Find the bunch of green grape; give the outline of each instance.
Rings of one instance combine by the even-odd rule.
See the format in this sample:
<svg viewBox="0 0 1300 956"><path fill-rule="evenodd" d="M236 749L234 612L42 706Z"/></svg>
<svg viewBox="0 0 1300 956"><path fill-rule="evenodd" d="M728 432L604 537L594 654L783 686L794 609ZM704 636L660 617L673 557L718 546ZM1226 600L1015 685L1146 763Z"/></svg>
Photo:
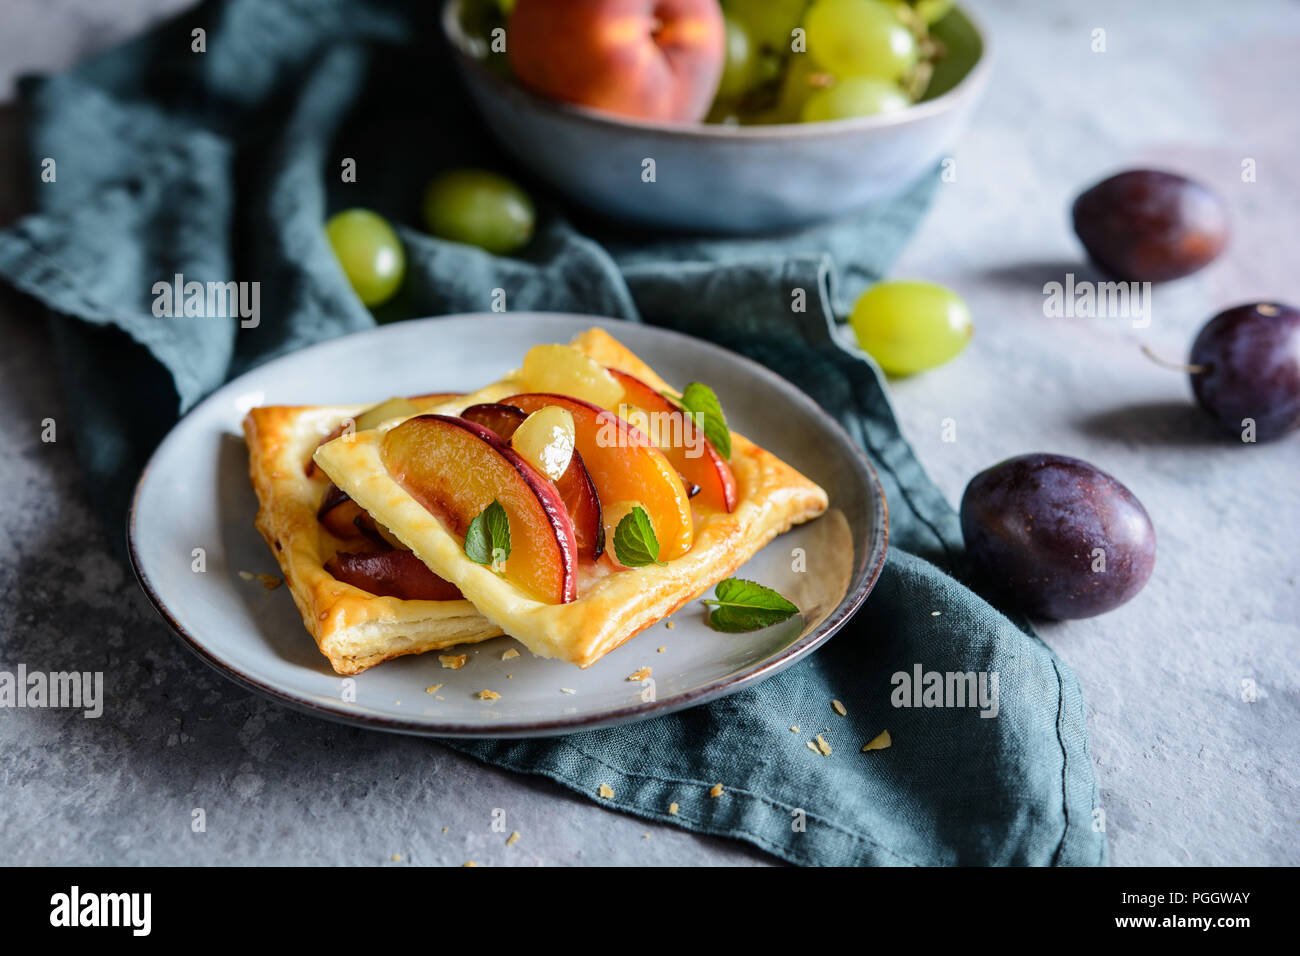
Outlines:
<svg viewBox="0 0 1300 956"><path fill-rule="evenodd" d="M936 60L943 55L942 45L930 34L929 27L949 12L952 0L722 0L727 32L727 61L722 81L708 121L722 123L785 123L836 120L902 110L924 96Z"/></svg>

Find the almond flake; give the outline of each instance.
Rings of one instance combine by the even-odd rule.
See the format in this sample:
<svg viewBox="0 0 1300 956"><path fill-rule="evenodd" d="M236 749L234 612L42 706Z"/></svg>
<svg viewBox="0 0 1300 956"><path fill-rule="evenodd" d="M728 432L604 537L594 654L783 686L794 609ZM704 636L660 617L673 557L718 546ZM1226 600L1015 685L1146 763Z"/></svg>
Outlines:
<svg viewBox="0 0 1300 956"><path fill-rule="evenodd" d="M667 812L671 815L677 815L679 808L679 804L676 802L671 802Z"/></svg>
<svg viewBox="0 0 1300 956"><path fill-rule="evenodd" d="M723 785L719 782L712 787L709 792L712 798L718 798L724 793Z"/></svg>
<svg viewBox="0 0 1300 956"><path fill-rule="evenodd" d="M610 799L616 795L614 791L607 783L600 783L598 790L598 794L601 798Z"/></svg>
<svg viewBox="0 0 1300 956"><path fill-rule="evenodd" d="M238 573L241 578L246 581L250 581L254 579L254 574L252 572L241 570Z"/></svg>
<svg viewBox="0 0 1300 956"><path fill-rule="evenodd" d="M808 745L810 748L824 756L829 756L832 752L832 748L824 739L821 734L818 734L813 741L809 741Z"/></svg>
<svg viewBox="0 0 1300 956"><path fill-rule="evenodd" d="M441 683L437 684L431 685L425 689L425 694L435 694L443 685Z"/></svg>
<svg viewBox="0 0 1300 956"><path fill-rule="evenodd" d="M832 708L840 715L843 716L847 716L847 711L842 702L837 699L832 699Z"/></svg>
<svg viewBox="0 0 1300 956"><path fill-rule="evenodd" d="M519 831L513 831L509 838L507 840L505 846L510 847L519 840L520 836Z"/></svg>
<svg viewBox="0 0 1300 956"><path fill-rule="evenodd" d="M568 695L576 694L576 690L569 688L560 688L561 692L565 694L570 694Z"/></svg>
<svg viewBox="0 0 1300 956"><path fill-rule="evenodd" d="M511 647L502 653L501 658L504 661L520 657L518 650Z"/></svg>
<svg viewBox="0 0 1300 956"><path fill-rule="evenodd" d="M885 730L862 747L862 752L885 749L892 745L892 739L888 730Z"/></svg>
<svg viewBox="0 0 1300 956"><path fill-rule="evenodd" d="M487 689L479 691L477 695L481 700L493 700L500 699L501 695L491 690L485 690Z"/></svg>
<svg viewBox="0 0 1300 956"><path fill-rule="evenodd" d="M457 670L465 666L467 659L467 654L459 655L439 655L439 660L443 668Z"/></svg>
<svg viewBox="0 0 1300 956"><path fill-rule="evenodd" d="M628 676L625 681L632 682L638 682L651 677L652 669L647 666L641 668Z"/></svg>
<svg viewBox="0 0 1300 956"><path fill-rule="evenodd" d="M800 729L798 725L793 725L789 728L791 732L798 733Z"/></svg>

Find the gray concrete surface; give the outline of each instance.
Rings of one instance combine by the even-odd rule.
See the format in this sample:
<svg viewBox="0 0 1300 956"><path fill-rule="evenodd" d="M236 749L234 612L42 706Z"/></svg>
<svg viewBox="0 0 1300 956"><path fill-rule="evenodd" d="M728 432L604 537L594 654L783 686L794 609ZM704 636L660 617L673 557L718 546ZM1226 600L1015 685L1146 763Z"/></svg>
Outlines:
<svg viewBox="0 0 1300 956"><path fill-rule="evenodd" d="M1143 360L1140 341L1180 358L1202 320L1223 306L1260 296L1300 302L1294 239L1300 216L1300 118L1292 98L1300 83L1300 6L1282 2L986 2L975 4L993 31L1000 59L991 93L955 153L957 169L897 270L948 284L968 297L979 329L969 350L945 369L892 385L902 427L953 502L973 473L1013 453L1050 449L1087 458L1127 482L1149 508L1161 537L1156 575L1138 600L1103 618L1041 628L1083 682L1114 864L1300 864L1297 764L1300 717L1300 436L1267 446L1224 442L1190 404L1186 381ZM0 463L0 665L112 670L111 707L99 721L49 709L0 711L0 856L27 863L232 863L743 864L770 862L754 850L609 813L551 784L490 769L428 742L342 728L283 711L219 678L183 651L112 558L91 514L65 429L53 446L39 442L40 419L60 416L59 387L36 311L7 292L0 295L0 419L11 424L11 443ZM1090 275L1067 225L1068 204L1077 189L1115 168L1147 163L1182 169L1215 184L1232 206L1235 234L1227 256L1195 277L1156 289L1148 329L1121 318L1054 319L1043 315L1043 283ZM121 22L90 1L19 2L6 7L0 43L0 92L18 68L57 67L175 3L118 0ZM14 209L13 121L0 120L0 213ZM523 837L510 849L488 825L497 806ZM195 807L206 812L206 834L189 830ZM943 442L943 420L955 421L956 441ZM1105 30L1106 52L1092 52L1096 29ZM1254 160L1255 182L1240 177L1246 159Z"/></svg>

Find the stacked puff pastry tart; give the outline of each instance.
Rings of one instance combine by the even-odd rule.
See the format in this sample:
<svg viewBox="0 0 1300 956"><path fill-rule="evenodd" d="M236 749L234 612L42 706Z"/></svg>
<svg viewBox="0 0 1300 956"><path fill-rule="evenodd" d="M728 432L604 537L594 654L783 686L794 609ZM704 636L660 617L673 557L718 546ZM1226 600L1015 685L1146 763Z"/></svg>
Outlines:
<svg viewBox="0 0 1300 956"><path fill-rule="evenodd" d="M679 393L608 333L593 327L566 345L539 345L528 351L521 368L469 395L434 394L364 406L254 408L244 420L252 483L260 502L256 524L278 561L306 627L338 674L355 674L391 658L511 635L536 656L566 660L584 668L723 580L777 535L826 511L826 492L776 456L734 432L706 437L700 418L683 410Z"/></svg>

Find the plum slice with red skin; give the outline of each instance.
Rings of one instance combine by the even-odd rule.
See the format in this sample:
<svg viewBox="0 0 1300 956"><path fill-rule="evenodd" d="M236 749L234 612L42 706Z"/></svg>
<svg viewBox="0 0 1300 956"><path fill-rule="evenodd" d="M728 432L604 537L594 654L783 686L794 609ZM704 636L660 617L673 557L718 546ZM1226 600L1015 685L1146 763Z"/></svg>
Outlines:
<svg viewBox="0 0 1300 956"><path fill-rule="evenodd" d="M380 457L392 477L427 510L444 522L452 533L463 536L473 520L495 500L504 508L510 523L510 552L504 567L505 577L548 603L567 603L576 599L576 559L578 554L573 522L556 487L490 429L460 417L427 413L409 419L389 430L380 441Z"/></svg>
<svg viewBox="0 0 1300 956"><path fill-rule="evenodd" d="M554 482L573 522L580 556L593 561L598 560L604 550L605 544L600 500L593 482L580 453L575 450L566 471ZM461 417L489 428L505 440L509 440L529 414L514 406L500 403L486 403L468 407L461 413Z"/></svg>
<svg viewBox="0 0 1300 956"><path fill-rule="evenodd" d="M439 601L462 600L463 596L457 587L436 574L411 552L399 550L358 553L340 552L325 563L325 569L338 580L379 597L392 597L404 600L430 600Z"/></svg>

